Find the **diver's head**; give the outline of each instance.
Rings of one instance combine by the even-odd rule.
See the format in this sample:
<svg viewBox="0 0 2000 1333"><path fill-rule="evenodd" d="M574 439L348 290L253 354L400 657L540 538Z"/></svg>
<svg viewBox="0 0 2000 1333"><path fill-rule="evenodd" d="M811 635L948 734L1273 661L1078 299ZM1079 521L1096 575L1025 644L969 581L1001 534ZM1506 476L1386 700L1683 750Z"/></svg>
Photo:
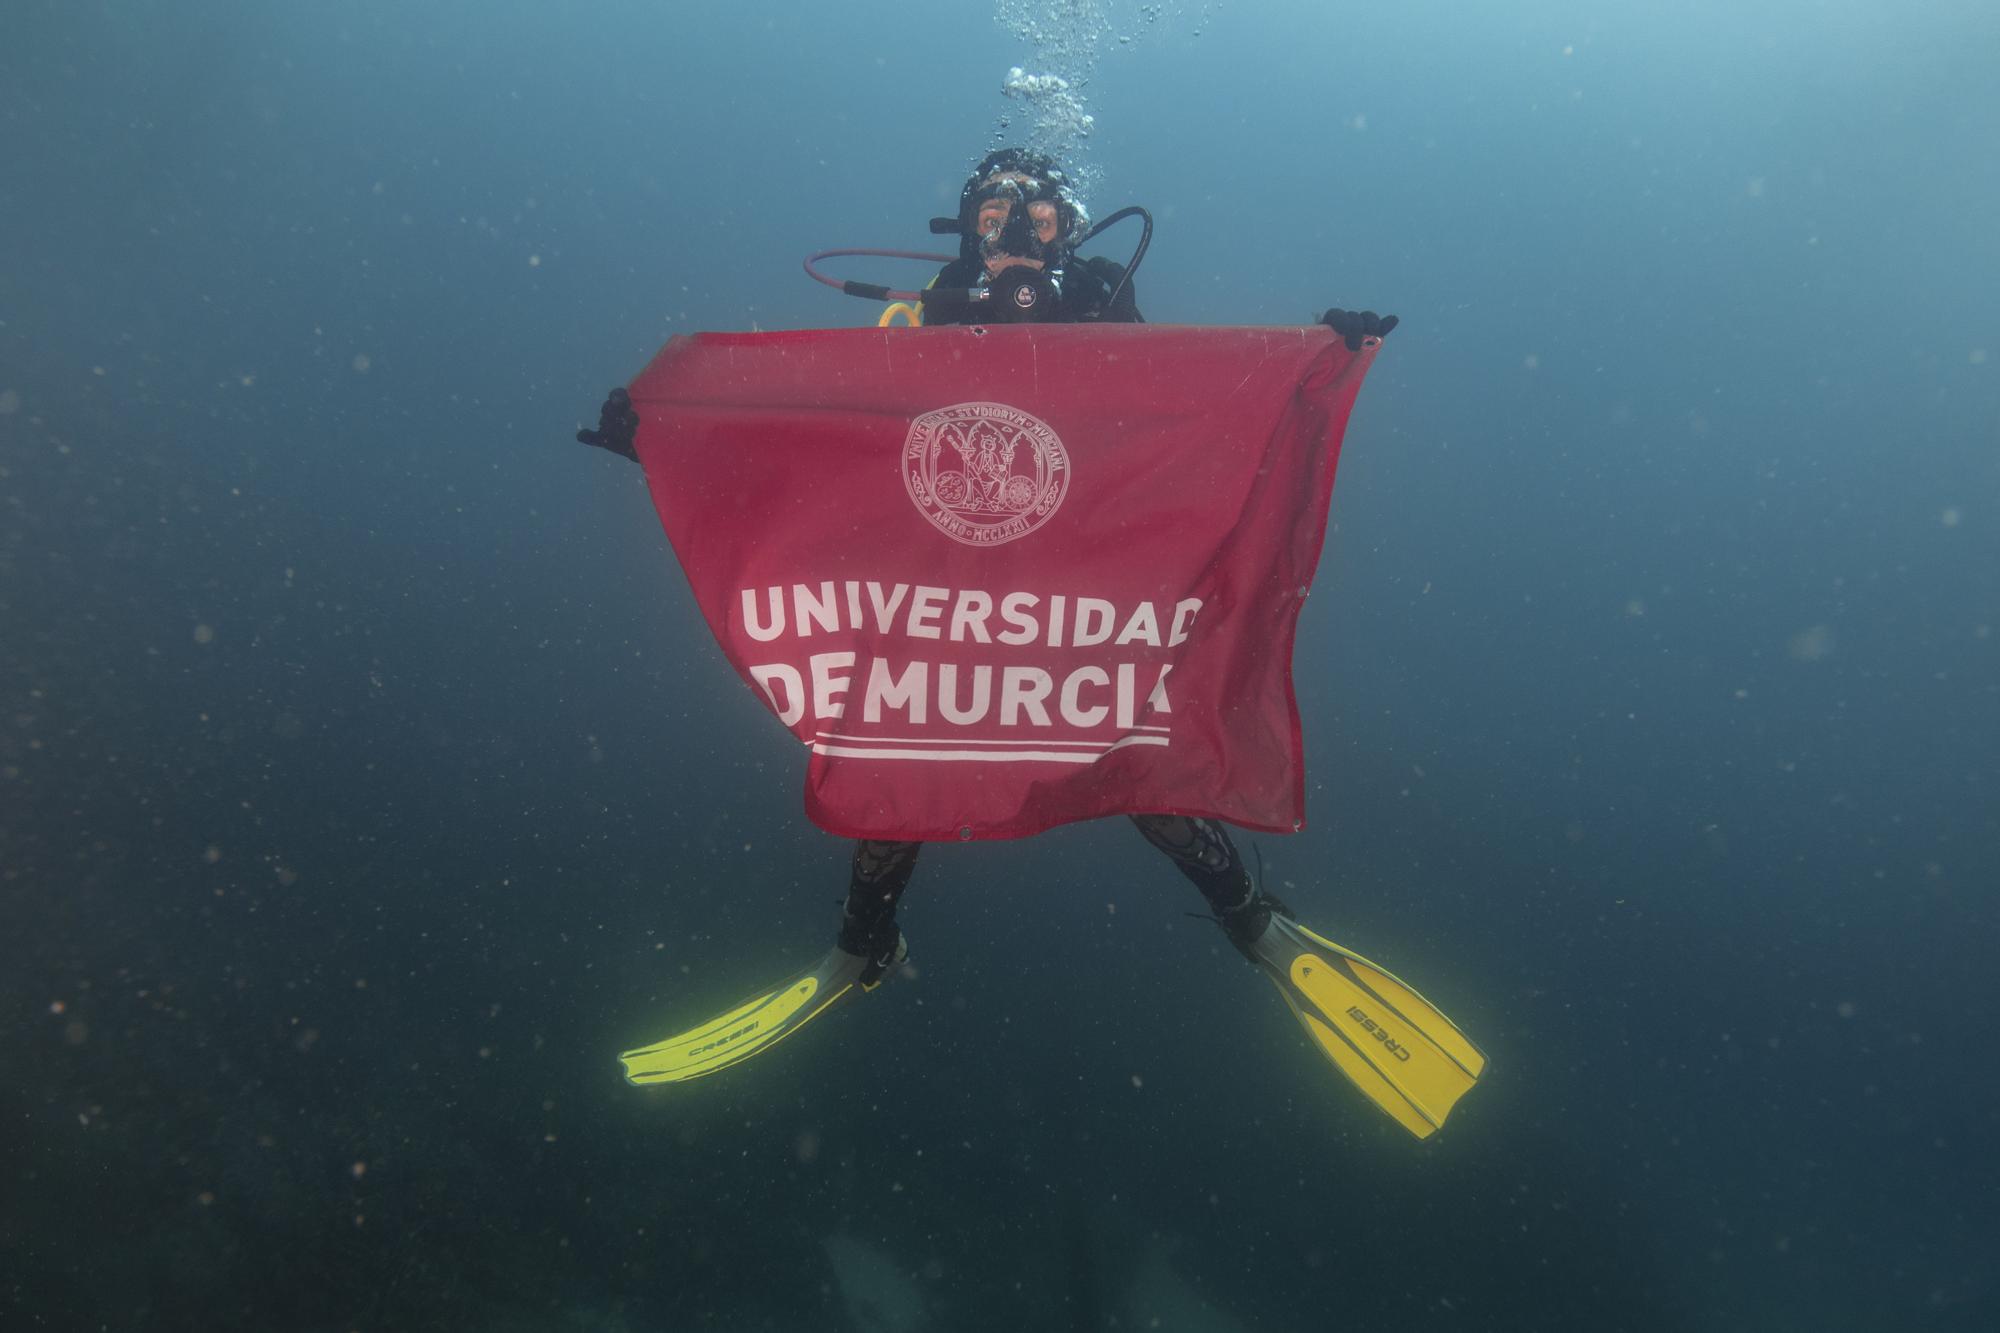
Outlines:
<svg viewBox="0 0 2000 1333"><path fill-rule="evenodd" d="M1075 246L1087 221L1083 210L1069 193L1061 167L1049 156L1018 148L1005 148L986 155L962 189L958 216L962 257L980 259L990 275L1021 264L1036 270L1060 267Z"/></svg>

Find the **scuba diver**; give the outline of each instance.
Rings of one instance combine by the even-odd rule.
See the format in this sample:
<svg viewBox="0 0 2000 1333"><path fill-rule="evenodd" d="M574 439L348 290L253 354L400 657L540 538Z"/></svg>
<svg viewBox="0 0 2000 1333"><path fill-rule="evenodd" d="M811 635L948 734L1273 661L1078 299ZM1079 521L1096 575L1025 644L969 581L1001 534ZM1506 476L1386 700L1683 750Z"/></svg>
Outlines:
<svg viewBox="0 0 2000 1333"><path fill-rule="evenodd" d="M1133 814L1135 828L1196 887L1231 944L1272 981L1322 1053L1382 1108L1418 1137L1427 1137L1484 1069L1484 1055L1444 1016L1393 975L1307 928L1251 874L1225 825L1214 819L1171 814ZM1150 240L1151 222L1142 209L1125 209L1093 227L1059 165L1045 154L1009 147L989 154L963 185L955 218L933 220L933 232L958 235L959 252L921 293L890 293L885 289L815 277L872 299L915 296L925 325L1034 321L1141 323L1132 277ZM848 996L875 990L909 955L896 913L918 862L921 842L858 841L834 946L815 965L712 1018L623 1056L626 1075L635 1084L678 1082L712 1073L766 1050ZM638 416L625 389L618 388L604 401L597 429L577 431L578 441L634 459ZM1129 264L1078 254L1081 245L1111 223L1134 213L1145 220L1145 232ZM1320 318L1354 351L1396 328L1398 318L1335 308Z"/></svg>

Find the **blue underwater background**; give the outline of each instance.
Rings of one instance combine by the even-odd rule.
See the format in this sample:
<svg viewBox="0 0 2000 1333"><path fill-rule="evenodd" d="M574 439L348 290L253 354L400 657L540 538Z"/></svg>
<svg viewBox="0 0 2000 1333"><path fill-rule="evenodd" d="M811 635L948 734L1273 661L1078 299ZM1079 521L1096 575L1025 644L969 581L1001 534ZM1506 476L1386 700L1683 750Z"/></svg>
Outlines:
<svg viewBox="0 0 2000 1333"><path fill-rule="evenodd" d="M1981 1330L2000 1326L1995 952L2000 880L2000 12L1983 3L1394 4L982 4L14 3L0 48L0 1319L5 1329L974 1330ZM1417 1143L1327 1070L1175 873L1120 820L927 853L902 911L916 970L731 1073L671 1091L626 1087L614 1055L813 959L830 944L849 851L801 816L801 754L721 662L632 467L571 435L675 331L865 324L875 309L806 281L799 257L837 244L926 248L972 162L1035 118L1000 90L1010 66L1086 73L1092 209L1146 203L1159 227L1136 288L1152 321L1290 324L1338 304L1400 314L1349 428L1327 553L1296 657L1309 751L1309 828L1258 842L1271 881L1308 922L1410 977L1484 1045L1493 1067L1435 1140Z"/></svg>

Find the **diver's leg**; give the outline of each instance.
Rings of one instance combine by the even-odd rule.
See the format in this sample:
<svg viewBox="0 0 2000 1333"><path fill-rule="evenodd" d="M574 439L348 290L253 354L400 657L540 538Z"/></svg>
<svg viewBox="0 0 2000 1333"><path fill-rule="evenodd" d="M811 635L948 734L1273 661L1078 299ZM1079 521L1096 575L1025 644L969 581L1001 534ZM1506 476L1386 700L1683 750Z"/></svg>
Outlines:
<svg viewBox="0 0 2000 1333"><path fill-rule="evenodd" d="M1130 817L1142 835L1155 847L1165 853L1202 894L1218 915L1244 906L1255 888L1224 824L1208 819L1177 815L1137 814Z"/></svg>
<svg viewBox="0 0 2000 1333"><path fill-rule="evenodd" d="M911 878L922 843L862 840L855 845L849 889L842 911L839 947L852 954L874 959L893 952L901 939L895 919L896 907Z"/></svg>
<svg viewBox="0 0 2000 1333"><path fill-rule="evenodd" d="M1154 846L1167 855L1200 892L1233 941L1253 940L1262 934L1270 916L1269 899L1261 894L1237 851L1225 825L1215 820L1181 815L1137 814L1130 817L1142 835Z"/></svg>
<svg viewBox="0 0 2000 1333"><path fill-rule="evenodd" d="M1485 1055L1444 1015L1393 973L1299 924L1287 907L1252 880L1223 824L1188 816L1134 815L1132 820L1149 842L1165 853L1200 890L1234 946L1275 984L1316 1048L1374 1103L1420 1139L1432 1134L1485 1070Z"/></svg>

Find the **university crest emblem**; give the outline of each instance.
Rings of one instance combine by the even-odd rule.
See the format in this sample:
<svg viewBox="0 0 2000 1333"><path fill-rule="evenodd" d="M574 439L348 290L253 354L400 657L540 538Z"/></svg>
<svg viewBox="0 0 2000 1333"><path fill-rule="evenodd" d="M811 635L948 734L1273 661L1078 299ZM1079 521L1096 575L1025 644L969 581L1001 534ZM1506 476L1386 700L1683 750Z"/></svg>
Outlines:
<svg viewBox="0 0 2000 1333"><path fill-rule="evenodd" d="M1015 407L989 402L967 402L929 411L912 421L901 456L902 475L913 504L934 526L958 542L977 547L997 546L1028 534L1047 520L1063 502L1070 484L1069 456L1059 437L1044 421Z"/></svg>

